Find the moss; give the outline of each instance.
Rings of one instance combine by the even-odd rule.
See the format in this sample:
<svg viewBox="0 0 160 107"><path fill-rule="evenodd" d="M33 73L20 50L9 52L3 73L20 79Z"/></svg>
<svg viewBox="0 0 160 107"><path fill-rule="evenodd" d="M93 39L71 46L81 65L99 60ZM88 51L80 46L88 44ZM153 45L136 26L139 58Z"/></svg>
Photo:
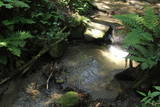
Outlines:
<svg viewBox="0 0 160 107"><path fill-rule="evenodd" d="M79 98L78 93L73 91L68 91L70 92L65 93L63 96L58 99L57 100L56 102L62 107L70 107L74 106L79 103L80 100L80 96Z"/></svg>

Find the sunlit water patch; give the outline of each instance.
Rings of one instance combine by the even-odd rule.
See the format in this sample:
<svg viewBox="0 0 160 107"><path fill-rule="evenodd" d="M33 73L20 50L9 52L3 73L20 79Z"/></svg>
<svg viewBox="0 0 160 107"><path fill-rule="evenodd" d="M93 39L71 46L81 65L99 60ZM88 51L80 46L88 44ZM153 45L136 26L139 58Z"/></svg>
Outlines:
<svg viewBox="0 0 160 107"><path fill-rule="evenodd" d="M70 47L66 53L67 53L62 60L62 63L69 73L63 75L66 76L66 86L79 88L80 89L90 94L93 98L94 99L108 99L110 100L116 98L121 91L120 84L114 79L114 75L124 70L125 68L125 58L128 54L127 52L115 46L99 46L91 44L85 45L87 44L78 44L80 45Z"/></svg>

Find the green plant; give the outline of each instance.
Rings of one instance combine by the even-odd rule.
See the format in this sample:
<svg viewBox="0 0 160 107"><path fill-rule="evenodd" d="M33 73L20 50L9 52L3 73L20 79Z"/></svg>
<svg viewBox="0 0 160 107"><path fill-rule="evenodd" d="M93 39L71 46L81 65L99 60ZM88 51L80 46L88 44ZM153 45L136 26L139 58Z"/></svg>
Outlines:
<svg viewBox="0 0 160 107"><path fill-rule="evenodd" d="M88 12L91 8L91 6L89 2L92 0L61 0L61 3L66 6L69 6L74 12L78 12L79 14L83 14L88 13Z"/></svg>
<svg viewBox="0 0 160 107"><path fill-rule="evenodd" d="M137 91L139 94L143 96L143 100L142 98L141 102L144 103L142 107L159 107L160 105L160 86L154 86L152 87L156 90L152 92L150 91L147 92L149 93L140 92L142 91Z"/></svg>
<svg viewBox="0 0 160 107"><path fill-rule="evenodd" d="M32 35L28 32L23 32L19 31L21 32L17 32L6 38L1 38L0 41L0 48L5 48L14 55L20 57L21 53L21 49L25 46L26 42L25 40L32 37ZM2 58L4 59L0 59L0 63L5 64L7 63L7 58ZM2 56L5 57L7 56Z"/></svg>
<svg viewBox="0 0 160 107"><path fill-rule="evenodd" d="M80 98L77 92L71 91L68 92L63 95L63 96L56 100L57 103L60 104L60 107L72 107L76 105L77 103L78 105L78 103L80 99Z"/></svg>
<svg viewBox="0 0 160 107"><path fill-rule="evenodd" d="M128 57L129 59L134 60L140 63L143 70L148 69L150 69L158 64L160 60L160 41L159 43L160 35L160 20L159 16L155 15L153 9L149 8L146 8L143 16L140 16L136 14L117 15L113 16L116 18L122 21L122 22L126 27L127 35L124 40L124 46L129 49L128 50L130 54Z"/></svg>
<svg viewBox="0 0 160 107"><path fill-rule="evenodd" d="M7 57L10 53L16 56L20 57L21 53L21 50L25 47L23 46L27 43L27 39L33 37L30 35L34 35L35 40L40 38L41 40L43 37L44 42L52 39L57 40L61 38L65 37L70 33L66 32L60 32L63 27L64 27L63 23L65 20L65 18L62 12L57 9L56 4L57 3L47 0L38 1L26 0L1 0L0 3L0 14L1 12L0 18L1 16L0 23L1 30L0 33L0 51L1 49L0 58L0 63L6 64L8 59ZM7 55L6 53L7 50Z"/></svg>
<svg viewBox="0 0 160 107"><path fill-rule="evenodd" d="M1 0L0 3L0 7L4 7L10 9L16 7L25 8L29 8L30 6L26 3L24 1L16 0Z"/></svg>
<svg viewBox="0 0 160 107"><path fill-rule="evenodd" d="M84 16L82 16L77 13L73 14L69 21L71 27L76 27L80 25L88 26L87 25L89 21L90 23L90 19Z"/></svg>

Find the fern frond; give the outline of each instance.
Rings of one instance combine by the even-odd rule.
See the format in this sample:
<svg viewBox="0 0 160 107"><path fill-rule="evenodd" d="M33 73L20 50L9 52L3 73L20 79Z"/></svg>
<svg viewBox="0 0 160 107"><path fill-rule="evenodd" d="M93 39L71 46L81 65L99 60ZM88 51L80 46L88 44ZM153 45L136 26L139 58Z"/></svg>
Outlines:
<svg viewBox="0 0 160 107"><path fill-rule="evenodd" d="M13 55L20 56L21 52L21 48L23 48L26 43L26 41L25 40L32 37L32 35L28 32L23 32L25 31L21 32L22 31L18 32L16 32L16 33L12 35L14 36L9 37L6 39L4 39L0 40L0 47L6 47Z"/></svg>
<svg viewBox="0 0 160 107"><path fill-rule="evenodd" d="M138 15L134 14L126 14L124 15L115 15L114 18L116 18L120 20L120 22L121 20L123 24L130 28L141 28L141 27L143 23L143 18Z"/></svg>
<svg viewBox="0 0 160 107"><path fill-rule="evenodd" d="M156 65L159 60L160 62L160 47L159 42L154 43L154 41L158 41L158 40L160 37L160 24L159 20L160 20L158 16L154 14L154 13L153 9L149 8L148 7L145 11L144 16L139 16L134 14L120 15L115 16L115 18L118 18L128 29L129 27L129 31L127 35L124 40L124 43L125 47L129 49L129 54L131 55L127 57L133 60L140 62L142 70L143 69L149 69Z"/></svg>
<svg viewBox="0 0 160 107"><path fill-rule="evenodd" d="M156 15L155 14L153 9L151 8L146 8L144 14L143 19L145 20L143 22L144 26L151 30L154 30L158 24L159 23L158 20L158 16Z"/></svg>
<svg viewBox="0 0 160 107"><path fill-rule="evenodd" d="M30 8L30 6L26 3L22 1L18 0L13 0L12 4L14 7L25 8Z"/></svg>
<svg viewBox="0 0 160 107"><path fill-rule="evenodd" d="M133 46L139 44L141 42L141 38L140 37L141 31L137 29L132 29L132 31L128 33L124 40L125 45L128 46Z"/></svg>
<svg viewBox="0 0 160 107"><path fill-rule="evenodd" d="M153 37L150 33L146 32L142 32L141 35L141 39L145 41L153 41Z"/></svg>
<svg viewBox="0 0 160 107"><path fill-rule="evenodd" d="M11 46L7 48L12 54L19 57L21 55L21 51L20 48L14 47L15 46Z"/></svg>
<svg viewBox="0 0 160 107"><path fill-rule="evenodd" d="M2 21L2 24L6 25L5 26L17 24L34 24L36 22L33 20L28 18L20 17L14 17L13 19L9 20L10 19Z"/></svg>

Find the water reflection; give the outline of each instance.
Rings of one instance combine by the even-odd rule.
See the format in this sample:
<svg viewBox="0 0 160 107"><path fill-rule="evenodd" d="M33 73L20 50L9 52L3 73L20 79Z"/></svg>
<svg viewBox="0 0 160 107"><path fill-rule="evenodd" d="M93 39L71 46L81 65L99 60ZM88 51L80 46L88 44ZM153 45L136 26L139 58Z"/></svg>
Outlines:
<svg viewBox="0 0 160 107"><path fill-rule="evenodd" d="M66 84L69 86L77 87L89 93L92 97L96 99L98 98L111 99L116 97L121 90L121 89L118 82L114 81L114 75L119 72L123 71L125 68L125 58L128 54L128 53L117 47L112 45L110 46L99 46L92 44L87 44L87 45L83 43L76 46L73 46L69 48L64 57L62 61L63 64L69 73L63 75L67 76ZM69 63L74 61L74 64Z"/></svg>
<svg viewBox="0 0 160 107"><path fill-rule="evenodd" d="M117 58L120 59L124 59L129 53L126 51L121 49L121 48L114 46L111 45L109 48L109 52Z"/></svg>

